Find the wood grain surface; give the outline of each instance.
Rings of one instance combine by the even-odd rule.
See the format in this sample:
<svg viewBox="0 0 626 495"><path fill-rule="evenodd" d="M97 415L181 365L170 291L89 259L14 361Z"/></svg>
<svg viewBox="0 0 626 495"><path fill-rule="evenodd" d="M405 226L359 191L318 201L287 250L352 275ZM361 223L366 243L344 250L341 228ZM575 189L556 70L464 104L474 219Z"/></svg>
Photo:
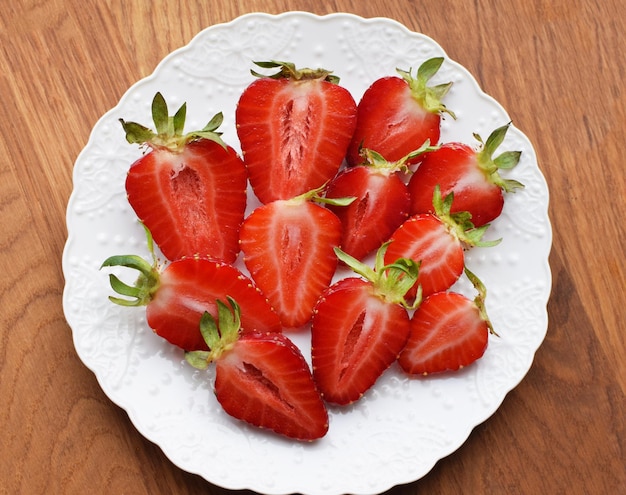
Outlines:
<svg viewBox="0 0 626 495"><path fill-rule="evenodd" d="M505 107L516 125L532 140L550 189L550 213L554 235L550 260L553 276L548 333L527 376L490 419L475 428L466 443L419 481L391 489L388 494L580 494L625 493L626 335L625 258L626 164L626 60L626 3L622 0L470 0L351 0L180 0L20 0L3 2L0 11L0 269L0 305L3 314L0 341L0 494L232 494L172 465L159 449L136 431L125 413L106 398L92 373L78 360L62 309L63 278L60 259L66 238L65 211L72 188L72 166L99 117L114 106L133 83L150 74L165 55L186 44L202 29L249 12L303 10L319 14L349 12L366 17L387 16L437 40L449 55L475 75L483 89Z"/></svg>

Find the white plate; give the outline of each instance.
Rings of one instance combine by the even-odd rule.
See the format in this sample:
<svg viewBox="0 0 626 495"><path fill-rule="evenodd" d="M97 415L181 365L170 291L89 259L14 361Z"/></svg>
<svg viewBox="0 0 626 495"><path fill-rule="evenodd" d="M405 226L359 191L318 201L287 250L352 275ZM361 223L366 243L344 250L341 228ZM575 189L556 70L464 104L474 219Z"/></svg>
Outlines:
<svg viewBox="0 0 626 495"><path fill-rule="evenodd" d="M174 464L213 483L231 489L247 488L266 494L300 493L307 494L373 494L424 476L438 460L459 448L474 427L494 413L510 390L525 376L547 329L546 306L552 284L548 260L552 232L547 212L548 190L530 141L512 125L500 150L522 150L522 159L510 175L524 183L527 188L509 196L502 217L493 223L489 238L504 237L496 248L476 248L468 254L468 266L482 278L488 288L487 309L500 338L491 338L485 357L462 372L423 379L409 379L393 366L356 406L330 409L330 430L326 437L313 444L296 443L243 425L224 414L212 395L212 372L199 372L186 364L181 353L154 335L146 326L142 308L125 308L110 304L108 278L99 268L105 258L114 254L147 254L143 232L125 198L124 179L130 164L141 152L126 142L118 118L151 123L150 104L155 92L161 91L173 110L186 101L188 105L187 130L202 127L215 112L224 112L223 139L238 149L234 124L235 103L251 77L252 60L284 60L311 67L321 66L335 71L357 100L376 77L395 74L395 68L415 68L428 57L446 55L436 42L389 19L364 19L344 13L321 17L294 11L276 16L254 13L202 31L189 44L166 57L151 76L132 86L116 107L99 119L86 146L74 164L74 189L67 208L68 238L62 261L66 282L63 304L78 355L92 371L111 400L126 410L132 422L144 436L161 447ZM459 119L443 121L442 140L474 143L472 132L486 137L490 131L510 120L502 106L481 91L474 79L463 67L447 59L433 82L454 81L445 102ZM295 338L300 347L307 348L307 333ZM461 292L469 288L460 282L457 287Z"/></svg>

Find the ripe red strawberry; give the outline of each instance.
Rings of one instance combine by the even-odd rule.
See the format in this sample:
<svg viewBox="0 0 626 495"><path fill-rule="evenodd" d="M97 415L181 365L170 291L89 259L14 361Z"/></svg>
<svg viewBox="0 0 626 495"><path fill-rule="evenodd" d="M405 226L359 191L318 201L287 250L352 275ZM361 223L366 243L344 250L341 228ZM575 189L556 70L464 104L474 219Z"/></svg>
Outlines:
<svg viewBox="0 0 626 495"><path fill-rule="evenodd" d="M218 299L218 324L212 315L205 313L199 326L210 350L186 353L186 359L193 366L200 369L206 368L210 362L215 362L215 393L218 401L229 415L258 427L270 429L279 434L299 440L310 441L323 437L328 431L328 416L325 406L315 385L308 365L299 349L282 333L256 333L239 334L240 309L234 299L229 298L231 310Z"/></svg>
<svg viewBox="0 0 626 495"><path fill-rule="evenodd" d="M388 244L384 244L378 252L374 270L336 248L337 256L364 278L352 277L342 279L331 286L320 298L316 306L312 321L311 340L311 349L313 376L324 399L329 402L344 405L358 400L397 358L407 339L410 328L407 304L404 298L405 293L414 283L417 277L417 264L410 260L400 259L389 265L383 266L384 251Z"/></svg>
<svg viewBox="0 0 626 495"><path fill-rule="evenodd" d="M151 231L156 243L166 258L173 260L186 256L210 256L232 263L236 258L238 251L238 232L244 216L247 198L247 173L241 160L232 148L223 143L217 130L222 121L222 114L217 114L203 130L182 134L186 113L186 104L182 105L173 117L169 117L166 102L161 94L157 93L152 104L152 111L156 132L133 122L126 122L120 119L129 142L148 146L150 151L136 161L130 168L126 181L128 200L138 217Z"/></svg>
<svg viewBox="0 0 626 495"><path fill-rule="evenodd" d="M474 274L465 270L479 292L474 301L457 292L439 292L425 298L411 319L411 330L408 342L398 358L398 362L403 370L411 374L425 374L457 370L472 363L483 356L488 344L488 333L496 334L486 313L485 305L486 289Z"/></svg>
<svg viewBox="0 0 626 495"><path fill-rule="evenodd" d="M482 145L478 150L462 143L453 142L444 144L437 150L424 154L420 164L410 180L408 186L411 196L411 214L433 212L432 196L435 186L439 185L443 196L454 192L454 204L451 212L468 211L471 215L472 224L479 227L492 221L500 215L504 202L503 192L510 192L524 186L517 181L502 178L498 170L508 170L517 165L521 152L517 151L506 151L493 159L493 154L502 142L510 124L494 129L484 145L479 135L474 135Z"/></svg>
<svg viewBox="0 0 626 495"><path fill-rule="evenodd" d="M110 297L111 301L124 306L146 306L146 317L148 326L158 335L175 345L185 350L207 349L199 328L199 323L203 313L207 311L215 315L217 311L215 300L229 296L240 299L243 310L242 327L245 332L259 331L272 332L281 332L281 327L279 319L264 295L254 286L251 280L233 266L215 259L196 257L182 258L160 267L155 258L151 264L143 258L133 255L111 256L103 262L103 267L123 266L139 270L139 276L133 287L128 285L113 274L109 275L111 286L119 294L127 298ZM152 244L149 236L149 245L152 250Z"/></svg>
<svg viewBox="0 0 626 495"><path fill-rule="evenodd" d="M442 84L435 86L427 86L428 81L436 74L443 62L443 58L431 58L423 63L418 69L415 78L410 71L396 70L401 77L393 76L384 77L377 80L365 91L358 105L356 128L349 147L346 159L349 165L358 165L360 161L359 150L362 148L373 149L391 161L399 160L420 146L427 140L436 145L440 138L440 120L443 113L455 116L441 101L451 87L451 83Z"/></svg>
<svg viewBox="0 0 626 495"><path fill-rule="evenodd" d="M410 195L401 174L408 171L407 161L430 149L427 142L419 149L394 162L389 162L374 150L362 149L363 161L360 165L344 169L329 183L326 192L326 198L338 198L356 196L356 200L347 206L328 206L339 218L342 223L341 249L354 258L361 260L368 254L381 246L409 215Z"/></svg>
<svg viewBox="0 0 626 495"><path fill-rule="evenodd" d="M488 224L478 228L474 227L466 212L451 214L454 195L450 194L442 199L439 188L435 187L432 201L434 206L435 214L421 214L412 216L401 225L391 236L391 242L385 257L387 263L400 257L412 259L421 264L416 286L409 293L409 297L415 293L417 285L421 286L423 296L446 290L453 285L463 272L465 262L463 249L475 246L493 246L500 241L483 241L482 237L488 228Z"/></svg>
<svg viewBox="0 0 626 495"><path fill-rule="evenodd" d="M335 214L317 202L327 201L319 196L321 189L317 189L288 200L276 200L255 209L245 220L241 228L240 243L244 261L253 279L275 309L285 327L299 327L308 323L318 297L330 283L337 265L337 259L332 248L339 245L341 234L341 223Z"/></svg>
<svg viewBox="0 0 626 495"><path fill-rule="evenodd" d="M279 199L289 199L321 186L334 177L342 163L356 123L356 104L350 93L338 84L338 79L323 69L298 69L290 62L255 62L260 67L281 69L276 75L264 77L252 72L260 78L250 84L244 91L239 100L236 111L237 130L251 185L258 199L263 203Z"/></svg>

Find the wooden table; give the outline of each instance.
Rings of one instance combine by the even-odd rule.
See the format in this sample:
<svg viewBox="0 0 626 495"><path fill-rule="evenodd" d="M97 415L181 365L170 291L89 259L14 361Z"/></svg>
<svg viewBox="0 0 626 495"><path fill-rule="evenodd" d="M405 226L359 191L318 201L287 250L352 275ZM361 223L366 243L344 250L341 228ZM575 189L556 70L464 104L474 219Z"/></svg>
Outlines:
<svg viewBox="0 0 626 495"><path fill-rule="evenodd" d="M626 132L625 59L626 4L621 0L477 0L473 2L385 0L319 2L308 0L175 1L17 0L3 3L0 15L1 174L0 241L2 327L0 342L0 494L102 493L165 494L230 493L174 466L159 449L136 431L125 413L105 396L92 373L78 359L61 306L63 286L61 256L66 238L65 211L72 188L72 166L100 115L113 107L131 84L150 74L165 55L189 42L202 28L254 11L306 10L317 14L344 11L367 17L387 16L437 40L451 57L473 73L483 88L507 109L516 125L532 140L551 192L550 209L554 238L550 260L553 276L548 333L527 376L490 419L476 428L461 449L441 461L421 481L389 490L392 494L525 493L622 493L626 486L626 344L624 237Z"/></svg>

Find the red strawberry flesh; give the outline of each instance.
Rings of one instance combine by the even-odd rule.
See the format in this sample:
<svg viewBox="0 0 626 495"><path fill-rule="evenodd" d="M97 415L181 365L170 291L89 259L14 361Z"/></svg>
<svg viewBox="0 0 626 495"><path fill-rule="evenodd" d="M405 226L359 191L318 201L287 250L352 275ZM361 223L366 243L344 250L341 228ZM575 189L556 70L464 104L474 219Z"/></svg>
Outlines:
<svg viewBox="0 0 626 495"><path fill-rule="evenodd" d="M167 149L156 149L133 164L127 177L126 186L129 201L139 218L151 231L156 243L167 258L173 260L186 256L207 255L232 263L238 254L238 231L243 218L247 199L246 190L247 178L245 168L232 148L225 149L213 141L203 140L188 143L181 152L173 152Z"/></svg>
<svg viewBox="0 0 626 495"><path fill-rule="evenodd" d="M240 241L245 263L255 282L268 298L279 315L285 327L299 327L309 322L317 298L330 283L337 264L337 259L332 249L340 243L340 221L334 214L322 206L306 201L278 200L256 209L245 221L242 227Z"/></svg>
<svg viewBox="0 0 626 495"><path fill-rule="evenodd" d="M289 199L321 186L336 174L342 162L356 122L356 104L345 88L321 79L292 80L263 78L252 82L240 99L236 111L237 129L249 174L251 186L259 200L264 203L279 199Z"/></svg>
<svg viewBox="0 0 626 495"><path fill-rule="evenodd" d="M386 253L385 259L387 263L399 258L408 258L420 263L417 285L421 285L424 297L433 293L445 290L452 286L463 272L464 264L464 255L462 243L450 234L444 224L434 215L424 214L411 217L399 227L392 236L392 240Z"/></svg>
<svg viewBox="0 0 626 495"><path fill-rule="evenodd" d="M390 304L375 294L371 283L359 278L345 278L336 283L320 298L314 314L312 326L312 355L313 375L323 396L326 401L343 405L356 401L368 390L397 357L408 337L409 325L409 318L406 310L400 304Z"/></svg>
<svg viewBox="0 0 626 495"><path fill-rule="evenodd" d="M488 325L482 317L478 308L473 301L460 294L452 292L439 292L425 299L415 313L411 321L411 333L406 346L398 360L401 367L410 374L423 374L457 370L472 363L483 356L487 346L489 330Z"/></svg>
<svg viewBox="0 0 626 495"><path fill-rule="evenodd" d="M265 334L250 334L240 337L236 344L217 360L215 388L217 398L226 412L235 417L257 426L270 429L289 437L301 440L314 440L325 435L328 429L328 419L327 412L313 381L307 364L297 347L282 334L271 335Z"/></svg>

